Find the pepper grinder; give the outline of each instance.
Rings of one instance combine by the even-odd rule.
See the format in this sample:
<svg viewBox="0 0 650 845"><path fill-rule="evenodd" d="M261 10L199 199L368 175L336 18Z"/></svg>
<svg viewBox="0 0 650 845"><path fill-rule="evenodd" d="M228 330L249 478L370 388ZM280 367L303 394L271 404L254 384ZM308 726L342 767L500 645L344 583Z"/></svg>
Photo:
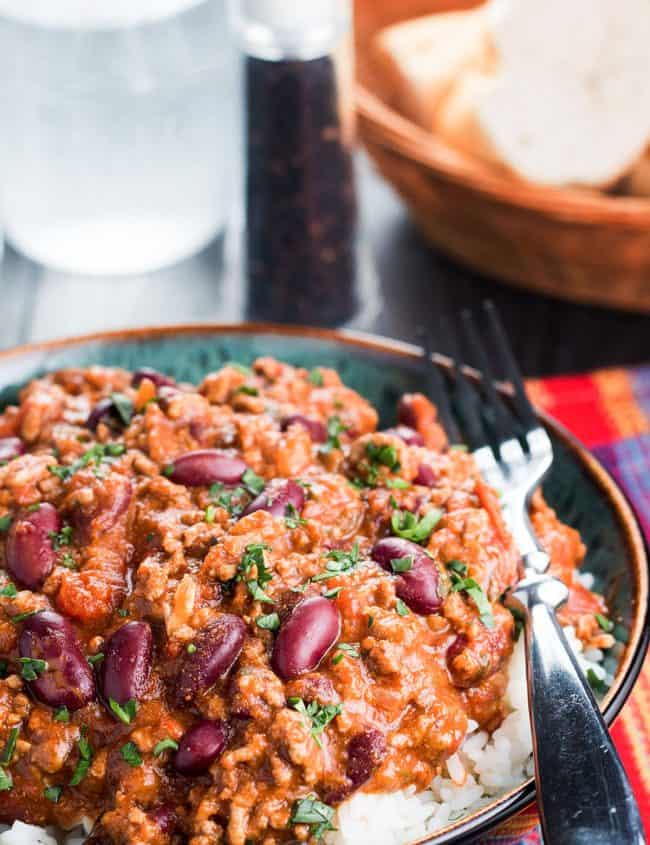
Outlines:
<svg viewBox="0 0 650 845"><path fill-rule="evenodd" d="M248 318L327 325L349 322L358 308L357 198L351 149L353 140L351 0L311 0L301 4L290 0L230 0L231 25L242 54L243 85L244 225L239 262L246 286L246 310Z"/></svg>

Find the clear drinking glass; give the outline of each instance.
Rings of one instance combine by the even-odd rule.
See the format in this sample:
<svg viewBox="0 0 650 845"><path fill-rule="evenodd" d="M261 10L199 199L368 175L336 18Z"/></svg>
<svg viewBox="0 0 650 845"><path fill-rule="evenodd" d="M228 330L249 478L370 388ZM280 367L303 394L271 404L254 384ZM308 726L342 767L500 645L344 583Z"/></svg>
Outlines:
<svg viewBox="0 0 650 845"><path fill-rule="evenodd" d="M114 0L102 4L80 0L0 0L0 178L3 221L7 240L29 257L62 270L92 274L127 274L147 271L178 261L205 246L222 229L227 209L227 175L232 154L229 112L235 97L224 0Z"/></svg>

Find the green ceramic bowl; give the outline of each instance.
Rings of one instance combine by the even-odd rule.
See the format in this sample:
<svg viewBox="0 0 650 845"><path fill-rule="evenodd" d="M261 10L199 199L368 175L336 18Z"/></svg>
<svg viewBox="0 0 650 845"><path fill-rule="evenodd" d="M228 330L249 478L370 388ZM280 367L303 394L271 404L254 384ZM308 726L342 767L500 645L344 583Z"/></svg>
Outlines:
<svg viewBox="0 0 650 845"><path fill-rule="evenodd" d="M337 369L345 383L367 397L379 410L382 425L394 424L396 401L402 393L421 388L417 367L418 347L381 338L347 332L267 325L246 324L148 328L102 334L26 346L0 353L0 408L17 400L19 388L34 376L63 367L84 367L95 364L135 368L149 366L194 383L230 359L247 364L262 354L307 367L323 365ZM546 498L563 520L578 529L589 550L585 569L595 575L597 589L607 596L620 639L627 644L618 658L611 658L616 680L602 704L607 722L611 722L622 706L640 670L648 643L648 560L637 521L619 488L598 462L559 425L541 415L553 439L555 458L553 470L544 486ZM449 826L426 841L437 843L466 843L513 815L534 799L533 779L469 816Z"/></svg>

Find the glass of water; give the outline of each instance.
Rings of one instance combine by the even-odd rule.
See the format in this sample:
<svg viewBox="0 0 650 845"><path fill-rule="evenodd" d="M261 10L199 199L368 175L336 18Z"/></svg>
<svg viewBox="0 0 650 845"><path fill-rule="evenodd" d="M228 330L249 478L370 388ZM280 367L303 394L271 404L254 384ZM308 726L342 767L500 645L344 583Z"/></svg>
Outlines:
<svg viewBox="0 0 650 845"><path fill-rule="evenodd" d="M202 248L221 231L227 211L227 183L232 153L231 114L236 94L226 23L225 0L114 0L102 4L83 0L0 0L0 215L8 242L31 258L58 269L87 274L131 274L155 269L179 260Z"/></svg>

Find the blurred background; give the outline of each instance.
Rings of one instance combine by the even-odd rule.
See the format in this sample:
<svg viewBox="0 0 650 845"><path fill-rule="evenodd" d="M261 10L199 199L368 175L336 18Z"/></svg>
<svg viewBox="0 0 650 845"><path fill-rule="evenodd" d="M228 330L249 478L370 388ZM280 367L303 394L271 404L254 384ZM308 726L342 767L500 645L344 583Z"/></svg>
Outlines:
<svg viewBox="0 0 650 845"><path fill-rule="evenodd" d="M130 326L248 319L349 327L411 340L422 324L434 329L442 352L447 348L446 324L458 309L489 296L498 304L526 374L537 375L640 363L650 357L650 119L649 12L641 0L565 2L529 0L476 4L435 0L312 0L304 10L285 0L119 0L101 8L81 0L0 0L0 224L5 240L0 275L3 327L0 346Z"/></svg>

